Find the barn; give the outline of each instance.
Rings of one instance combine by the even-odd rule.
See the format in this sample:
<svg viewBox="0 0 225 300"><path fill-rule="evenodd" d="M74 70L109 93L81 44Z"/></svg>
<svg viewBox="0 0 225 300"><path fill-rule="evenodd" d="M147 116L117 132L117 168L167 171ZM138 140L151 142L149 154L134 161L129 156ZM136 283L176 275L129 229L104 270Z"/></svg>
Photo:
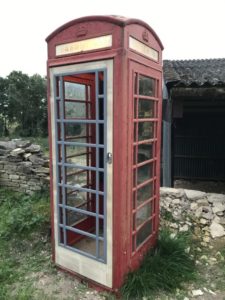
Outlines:
<svg viewBox="0 0 225 300"><path fill-rule="evenodd" d="M190 183L194 184L204 182L206 187L213 183L225 188L225 59L204 59L200 60L165 60L163 64L164 74L163 103L163 129L162 172L162 186L173 186L182 181L184 185Z"/></svg>

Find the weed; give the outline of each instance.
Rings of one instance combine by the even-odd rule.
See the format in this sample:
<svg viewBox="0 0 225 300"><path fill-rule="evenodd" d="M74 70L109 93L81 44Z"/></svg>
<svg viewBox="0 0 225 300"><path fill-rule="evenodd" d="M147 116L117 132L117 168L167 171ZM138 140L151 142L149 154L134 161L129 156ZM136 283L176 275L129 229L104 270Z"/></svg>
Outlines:
<svg viewBox="0 0 225 300"><path fill-rule="evenodd" d="M46 226L49 222L50 209L49 200L47 196L42 194L37 194L30 196L23 194L18 194L4 190L0 190L0 213L1 217L0 222L0 237L5 239L11 237L20 236L27 235L33 231L39 231L46 228Z"/></svg>
<svg viewBox="0 0 225 300"><path fill-rule="evenodd" d="M48 231L50 219L49 198L47 194L38 194L31 196L23 194L19 194L4 189L0 189L0 270L0 299L6 300L11 299L20 299L22 300L31 299L34 291L32 284L27 278L27 275L33 272L43 271L43 267L44 265L46 270L50 265L50 256L45 254L49 254L50 246L47 233Z"/></svg>
<svg viewBox="0 0 225 300"><path fill-rule="evenodd" d="M164 220L168 221L173 222L174 220L172 213L173 212L170 212L162 208L161 211L161 215Z"/></svg>
<svg viewBox="0 0 225 300"><path fill-rule="evenodd" d="M139 299L150 296L150 295L159 291L174 292L176 289L181 288L183 283L195 279L196 275L196 271L194 262L186 252L189 242L189 237L187 234L181 233L174 237L171 236L170 232L166 230L162 230L158 240L158 244L156 249L148 252L142 264L138 270L129 274L126 281L121 290L123 296L127 299Z"/></svg>

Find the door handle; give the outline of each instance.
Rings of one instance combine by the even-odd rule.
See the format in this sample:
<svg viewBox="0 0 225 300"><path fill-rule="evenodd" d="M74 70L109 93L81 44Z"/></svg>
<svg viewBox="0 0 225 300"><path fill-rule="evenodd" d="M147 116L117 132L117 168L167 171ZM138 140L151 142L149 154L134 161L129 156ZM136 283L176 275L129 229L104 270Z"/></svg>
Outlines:
<svg viewBox="0 0 225 300"><path fill-rule="evenodd" d="M107 162L108 164L112 164L112 154L113 153L109 152L107 154Z"/></svg>

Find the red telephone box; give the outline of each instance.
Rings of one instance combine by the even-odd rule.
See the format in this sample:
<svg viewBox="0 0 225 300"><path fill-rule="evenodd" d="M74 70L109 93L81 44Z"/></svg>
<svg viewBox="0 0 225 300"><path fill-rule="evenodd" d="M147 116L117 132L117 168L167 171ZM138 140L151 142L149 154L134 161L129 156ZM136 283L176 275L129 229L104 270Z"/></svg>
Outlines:
<svg viewBox="0 0 225 300"><path fill-rule="evenodd" d="M51 151L51 191L54 262L60 267L104 288L115 290L122 285L125 275L130 271L137 268L147 250L156 243L159 221L160 150L162 66L162 45L156 33L143 21L115 16L92 16L74 20L57 29L47 38L48 48L48 67L49 131Z"/></svg>

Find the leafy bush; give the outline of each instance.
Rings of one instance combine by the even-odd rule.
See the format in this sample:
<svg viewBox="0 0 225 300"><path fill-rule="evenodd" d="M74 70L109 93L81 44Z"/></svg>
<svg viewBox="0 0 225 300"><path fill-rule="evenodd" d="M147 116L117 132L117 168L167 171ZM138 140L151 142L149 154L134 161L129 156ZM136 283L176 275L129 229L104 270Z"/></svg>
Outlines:
<svg viewBox="0 0 225 300"><path fill-rule="evenodd" d="M139 269L129 274L125 283L121 290L123 296L127 299L140 299L145 296L148 296L160 290L168 292L173 292L178 288L182 288L182 283L188 281L193 280L196 276L195 263L186 250L190 241L188 234L181 233L174 237L167 230L163 230L159 235L158 244L155 250L150 251L146 256L142 264Z"/></svg>
<svg viewBox="0 0 225 300"><path fill-rule="evenodd" d="M0 238L6 238L16 236L18 235L21 236L29 234L32 231L36 231L45 230L46 226L50 221L50 208L49 199L48 195L42 194L37 194L30 196L23 194L18 194L4 190L0 190L0 213L1 217L0 222Z"/></svg>
<svg viewBox="0 0 225 300"><path fill-rule="evenodd" d="M32 285L31 281L27 278L28 273L39 272L51 264L50 256L45 255L50 252L50 244L48 238L48 231L50 224L50 211L49 196L45 193L36 194L32 196L21 194L3 189L0 189L0 275L0 299L4 300L15 299L33 299L33 294L35 294L35 289Z"/></svg>

